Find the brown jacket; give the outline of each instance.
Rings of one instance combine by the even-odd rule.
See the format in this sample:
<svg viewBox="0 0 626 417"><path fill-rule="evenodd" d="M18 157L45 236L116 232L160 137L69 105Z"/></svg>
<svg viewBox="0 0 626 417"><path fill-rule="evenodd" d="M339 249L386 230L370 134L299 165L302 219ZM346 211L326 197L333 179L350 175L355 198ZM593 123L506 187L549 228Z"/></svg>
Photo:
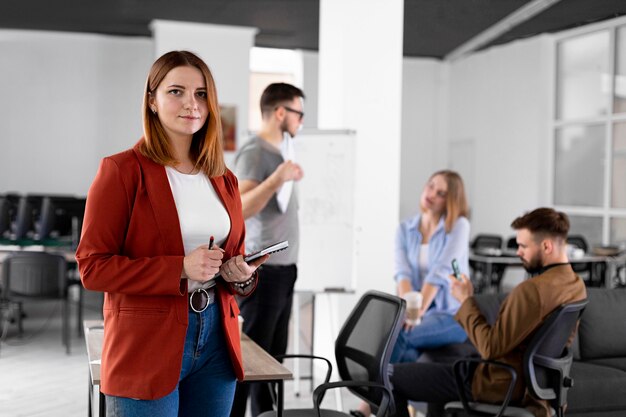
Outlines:
<svg viewBox="0 0 626 417"><path fill-rule="evenodd" d="M513 401L521 403L539 417L549 416L547 402L531 398L525 387L522 365L524 352L530 339L549 313L559 306L586 298L586 288L581 278L576 275L569 264L553 266L540 275L525 281L517 286L502 303L496 321L492 326L488 324L473 298L467 299L458 311L455 318L466 331L470 340L478 350L482 358L494 360L505 363L515 368L518 375L517 381L513 394ZM493 403L501 402L504 397L510 381L509 373L503 369L480 364L474 374L472 384L472 393L475 400Z"/></svg>

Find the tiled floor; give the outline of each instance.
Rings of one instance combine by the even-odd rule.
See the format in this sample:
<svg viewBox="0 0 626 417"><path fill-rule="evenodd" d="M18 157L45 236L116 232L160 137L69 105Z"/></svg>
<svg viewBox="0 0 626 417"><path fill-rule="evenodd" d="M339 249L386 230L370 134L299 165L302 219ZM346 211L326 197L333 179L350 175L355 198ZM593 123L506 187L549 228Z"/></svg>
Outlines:
<svg viewBox="0 0 626 417"><path fill-rule="evenodd" d="M88 375L86 351L83 339L76 334L75 306L72 306L72 349L70 355L66 355L61 339L60 303L55 301L47 301L25 306L27 316L24 322L25 332L22 337L17 337L15 325L10 326L7 340L0 345L0 417L85 417L87 413L87 381ZM285 408L307 407L311 405L310 381L302 380L299 396L294 395L294 381L287 382L285 389ZM89 319L96 319L100 317L100 308L94 298L87 297L84 318ZM347 391L340 394L344 410L354 408L359 401ZM335 408L336 395L327 395L324 401L324 407Z"/></svg>

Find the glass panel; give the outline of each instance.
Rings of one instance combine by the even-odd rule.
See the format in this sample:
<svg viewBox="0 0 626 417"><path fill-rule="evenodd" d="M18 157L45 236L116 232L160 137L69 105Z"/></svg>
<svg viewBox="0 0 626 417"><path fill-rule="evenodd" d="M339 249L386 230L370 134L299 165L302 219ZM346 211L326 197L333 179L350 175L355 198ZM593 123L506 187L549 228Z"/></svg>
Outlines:
<svg viewBox="0 0 626 417"><path fill-rule="evenodd" d="M558 119L567 119L598 116L607 114L608 95L610 94L609 47L610 36L608 31L600 31L562 41L558 45L557 102L557 107L556 111Z"/></svg>
<svg viewBox="0 0 626 417"><path fill-rule="evenodd" d="M613 129L613 152L612 181L612 207L617 208L626 208L626 187L624 186L626 183L626 122L622 122L618 123L615 123Z"/></svg>
<svg viewBox="0 0 626 417"><path fill-rule="evenodd" d="M626 247L626 218L612 218L610 224L611 231L610 232L610 241L611 245L615 245L619 246L623 248Z"/></svg>
<svg viewBox="0 0 626 417"><path fill-rule="evenodd" d="M603 197L605 145L605 130L604 125L590 125L569 126L557 130L555 146L555 171L554 194L556 205L585 206L603 207Z"/></svg>
<svg viewBox="0 0 626 417"><path fill-rule="evenodd" d="M602 245L602 217L597 217L574 215L569 215L570 223L570 228L569 235L580 235L584 236L588 244L590 251L593 247Z"/></svg>
<svg viewBox="0 0 626 417"><path fill-rule="evenodd" d="M614 105L614 112L619 113L626 112L626 25L617 29L616 41L615 70L615 82Z"/></svg>

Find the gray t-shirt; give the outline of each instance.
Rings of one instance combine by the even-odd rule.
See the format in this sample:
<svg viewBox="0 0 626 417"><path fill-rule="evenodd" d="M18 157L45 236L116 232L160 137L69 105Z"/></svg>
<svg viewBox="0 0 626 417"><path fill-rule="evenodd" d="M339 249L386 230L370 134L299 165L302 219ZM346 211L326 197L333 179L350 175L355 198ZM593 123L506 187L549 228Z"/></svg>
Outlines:
<svg viewBox="0 0 626 417"><path fill-rule="evenodd" d="M297 181L293 187L289 203L284 214L280 211L275 193L261 211L254 216L246 220L246 252L249 253L283 240L288 240L290 247L286 250L272 254L267 264L282 265L288 265L297 263L299 244ZM234 171L239 181L252 180L260 183L267 179L284 160L279 149L257 136L251 138L251 140L241 147L235 159Z"/></svg>

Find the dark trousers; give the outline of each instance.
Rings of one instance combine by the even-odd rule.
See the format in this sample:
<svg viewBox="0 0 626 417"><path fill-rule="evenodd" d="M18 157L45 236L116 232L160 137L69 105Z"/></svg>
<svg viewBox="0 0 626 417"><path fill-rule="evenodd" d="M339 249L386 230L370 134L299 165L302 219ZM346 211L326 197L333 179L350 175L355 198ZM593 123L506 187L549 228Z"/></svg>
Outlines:
<svg viewBox="0 0 626 417"><path fill-rule="evenodd" d="M428 417L445 417L444 406L448 401L459 401L452 363L426 363L414 362L412 363L401 363L392 365L390 380L392 382L397 417L409 417L407 406L409 401L428 402ZM475 367L473 366L464 371L464 388L468 399L472 399L471 390L471 381Z"/></svg>
<svg viewBox="0 0 626 417"><path fill-rule="evenodd" d="M288 327L292 306L294 287L297 276L297 265L280 266L276 265L264 265L259 270L258 286L250 296L239 298L239 306L244 320L243 331L260 346L273 356L286 353L288 338ZM267 383L238 383L233 406L230 417L244 417L246 408L246 401L249 394L251 401L251 412L254 417L261 413L272 409L272 401Z"/></svg>

